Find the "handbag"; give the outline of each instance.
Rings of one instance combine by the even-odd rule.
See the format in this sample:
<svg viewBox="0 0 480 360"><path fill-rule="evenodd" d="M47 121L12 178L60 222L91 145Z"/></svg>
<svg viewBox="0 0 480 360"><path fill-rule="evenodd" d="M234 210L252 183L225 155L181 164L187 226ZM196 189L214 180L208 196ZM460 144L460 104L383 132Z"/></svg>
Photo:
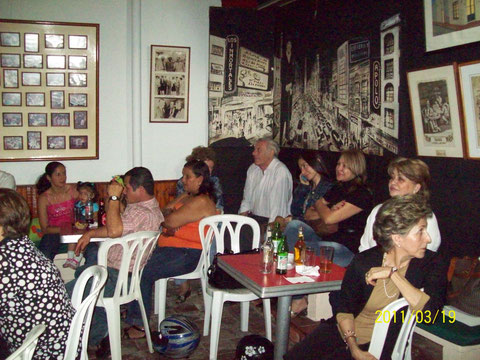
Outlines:
<svg viewBox="0 0 480 360"><path fill-rule="evenodd" d="M461 258L454 257L452 258L448 272L448 278L449 282L447 292L447 303L465 312L475 316L480 316L480 262L478 258L467 257Z"/></svg>
<svg viewBox="0 0 480 360"><path fill-rule="evenodd" d="M246 254L259 253L259 248L245 251L234 254L231 250L224 253L226 254L217 253L214 258L212 263L207 271L208 283L212 286L221 289L237 289L245 287L241 284L222 269L218 265L218 257L229 255L237 255Z"/></svg>

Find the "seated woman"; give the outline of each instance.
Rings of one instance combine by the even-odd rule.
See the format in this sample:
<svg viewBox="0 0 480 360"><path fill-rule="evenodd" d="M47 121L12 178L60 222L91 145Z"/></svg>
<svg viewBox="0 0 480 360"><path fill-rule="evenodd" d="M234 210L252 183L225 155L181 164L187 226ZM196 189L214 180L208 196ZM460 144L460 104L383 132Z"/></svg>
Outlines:
<svg viewBox="0 0 480 360"><path fill-rule="evenodd" d="M427 249L427 245L432 241L426 229L427 217L431 216L431 210L424 196L416 194L399 197L394 197L386 201L379 210L373 228L374 236L377 240L378 246L356 255L346 271L342 284L336 316L337 324L323 323L319 326L301 342L295 345L284 359L375 359L367 352L378 312L393 301L401 297L405 298L413 311L429 311L433 314L444 305L447 282L447 263L437 254ZM390 357L396 340L388 336L386 340L382 356ZM390 326L402 326L401 321ZM388 331L392 335L399 331Z"/></svg>
<svg viewBox="0 0 480 360"><path fill-rule="evenodd" d="M417 193L422 195L428 200L430 196L428 185L430 181L430 175L428 165L418 159L411 159L400 157L391 161L388 167L388 174L390 175L389 186L389 193L391 197L396 196L403 196ZM361 252L377 245L373 237L373 224L381 204L378 204L372 211L368 217L363 235L361 238L359 250ZM437 251L441 243L441 237L437 220L433 211L432 216L427 219L427 229L432 241L428 244L427 248L433 251Z"/></svg>
<svg viewBox="0 0 480 360"><path fill-rule="evenodd" d="M210 180L210 174L208 166L202 161L193 160L186 163L182 172L182 181L184 185L185 192L171 202L162 211L165 217L161 234L158 240L158 245L145 267L141 281L142 298L148 318L151 310L152 288L157 279L173 277L191 272L196 269L202 250L202 246L198 228L201 219L216 214L214 187ZM127 331L128 337L133 338L145 337L145 333L141 327L143 324L139 307L136 303L130 303L127 317L125 321L132 326Z"/></svg>
<svg viewBox="0 0 480 360"><path fill-rule="evenodd" d="M28 238L30 219L30 210L24 198L13 190L7 189L0 189L0 318L0 336L7 344L9 352L13 352L22 345L28 332L38 324L47 324L45 332L40 336L33 359L52 359L63 358L70 324L75 312L58 270L55 265L40 252Z"/></svg>
<svg viewBox="0 0 480 360"><path fill-rule="evenodd" d="M358 246L358 240L365 225L366 212L371 210L372 196L365 184L367 178L365 157L360 150L348 150L342 152L336 167L336 183L326 194L305 211L305 218L311 226L306 226L305 222L293 221L286 226L285 233L289 247L292 249L297 239L298 230L301 225L304 229L305 242L309 246L314 247L318 250L321 246L333 246L335 250L333 262L341 266L348 266ZM315 233L319 231L318 224L320 224L324 232L323 239Z"/></svg>

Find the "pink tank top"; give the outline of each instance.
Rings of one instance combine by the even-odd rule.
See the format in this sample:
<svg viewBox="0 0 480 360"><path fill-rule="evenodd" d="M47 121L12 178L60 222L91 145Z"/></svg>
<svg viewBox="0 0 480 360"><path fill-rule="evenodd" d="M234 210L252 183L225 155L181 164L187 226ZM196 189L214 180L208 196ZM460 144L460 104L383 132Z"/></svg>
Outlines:
<svg viewBox="0 0 480 360"><path fill-rule="evenodd" d="M54 204L50 204L50 200L49 193L47 193L47 198L49 205L47 205L48 226L59 227L63 225L67 225L72 223L73 211L74 204L76 200L73 196L73 187L71 187L70 192L71 197L69 200L59 203Z"/></svg>

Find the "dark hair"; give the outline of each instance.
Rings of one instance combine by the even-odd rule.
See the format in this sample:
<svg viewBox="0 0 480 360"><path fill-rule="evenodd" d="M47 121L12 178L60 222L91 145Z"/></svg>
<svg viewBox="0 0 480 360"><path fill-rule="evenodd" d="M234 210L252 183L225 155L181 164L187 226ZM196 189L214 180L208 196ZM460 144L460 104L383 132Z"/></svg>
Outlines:
<svg viewBox="0 0 480 360"><path fill-rule="evenodd" d="M186 157L186 161L188 162L192 160L198 160L205 161L210 160L214 162L215 164L215 152L212 148L208 147L200 146L198 146L194 148L193 147L192 151L190 155Z"/></svg>
<svg viewBox="0 0 480 360"><path fill-rule="evenodd" d="M394 246L392 238L393 234L405 235L423 218L431 217L432 211L425 196L417 194L402 196L395 196L386 201L380 208L376 216L373 226L373 236L375 241L382 247L383 251L387 252Z"/></svg>
<svg viewBox="0 0 480 360"><path fill-rule="evenodd" d="M96 189L95 184L91 182L83 182L79 181L78 183L77 181L77 191L79 191L82 189L86 189L90 191L93 195L93 197L91 200L94 202L96 202L98 197L98 193Z"/></svg>
<svg viewBox="0 0 480 360"><path fill-rule="evenodd" d="M47 176L52 176L52 175L59 166L61 166L65 167L62 163L54 161L55 162L50 162L46 165L44 174L42 174L38 180L36 185L38 194L40 195L51 187L51 184Z"/></svg>
<svg viewBox="0 0 480 360"><path fill-rule="evenodd" d="M235 360L247 359L258 360L273 360L274 356L274 347L271 341L264 337L259 335L254 334L245 336L240 340L236 347Z"/></svg>
<svg viewBox="0 0 480 360"><path fill-rule="evenodd" d="M139 186L143 186L146 191L149 195L154 195L154 181L151 171L144 167L135 167L125 173L124 178L128 176L130 177L129 183L133 190L135 191Z"/></svg>
<svg viewBox="0 0 480 360"><path fill-rule="evenodd" d="M300 158L302 159L311 167L318 173L320 174L322 178L329 179L330 177L328 170L320 154L314 151L302 151L301 155L300 153L299 160Z"/></svg>
<svg viewBox="0 0 480 360"><path fill-rule="evenodd" d="M199 190L197 195L204 194L208 195L216 203L216 197L213 184L210 178L210 174L208 166L206 165L204 161L196 160L192 160L187 162L183 167L191 169L194 174L197 178L201 176L203 177L203 181L200 185Z"/></svg>
<svg viewBox="0 0 480 360"><path fill-rule="evenodd" d="M25 199L15 191L10 189L2 188L0 190L0 224L3 228L3 236L6 238L16 239L28 234L30 225L30 209Z"/></svg>

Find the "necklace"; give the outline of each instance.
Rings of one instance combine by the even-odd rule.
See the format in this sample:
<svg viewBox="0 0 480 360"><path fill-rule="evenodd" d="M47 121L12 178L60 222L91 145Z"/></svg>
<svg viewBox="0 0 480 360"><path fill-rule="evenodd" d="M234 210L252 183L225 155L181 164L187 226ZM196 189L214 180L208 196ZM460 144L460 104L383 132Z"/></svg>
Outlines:
<svg viewBox="0 0 480 360"><path fill-rule="evenodd" d="M386 282L384 278L383 281L383 285L385 294L389 299L393 298L399 294L395 292L393 295L389 295L386 288ZM385 266L387 252L386 254L385 252L383 256L382 267Z"/></svg>

